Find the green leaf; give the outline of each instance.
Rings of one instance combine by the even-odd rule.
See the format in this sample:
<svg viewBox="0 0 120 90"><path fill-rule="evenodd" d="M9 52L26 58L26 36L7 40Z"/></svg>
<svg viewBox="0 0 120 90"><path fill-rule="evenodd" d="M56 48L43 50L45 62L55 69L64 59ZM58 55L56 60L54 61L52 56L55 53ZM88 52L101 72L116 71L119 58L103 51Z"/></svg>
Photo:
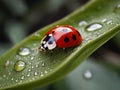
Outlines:
<svg viewBox="0 0 120 90"><path fill-rule="evenodd" d="M45 27L39 30L15 46L0 58L0 89L16 89L33 88L37 86L42 86L53 82L63 77L69 72L71 71L90 55L98 48L111 38L119 31L120 25L120 15L119 17L120 11L119 5L120 1L118 0L92 0L87 4L61 20ZM58 25L70 25L76 28L81 33L83 40L82 44L76 47L68 48L67 50L67 54L64 50L57 48L55 49L51 57L49 52L45 54L41 51L38 51L37 49L44 34L51 28Z"/></svg>

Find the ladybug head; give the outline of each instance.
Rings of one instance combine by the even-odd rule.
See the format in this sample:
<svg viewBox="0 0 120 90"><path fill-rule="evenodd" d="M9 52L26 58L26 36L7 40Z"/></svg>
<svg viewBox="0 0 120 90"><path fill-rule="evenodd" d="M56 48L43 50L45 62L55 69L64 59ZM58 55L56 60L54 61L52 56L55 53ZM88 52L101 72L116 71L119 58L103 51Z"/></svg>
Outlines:
<svg viewBox="0 0 120 90"><path fill-rule="evenodd" d="M49 34L45 36L41 41L41 47L40 45L41 50L45 51L54 49L56 47L56 43L54 37L53 38L52 34Z"/></svg>

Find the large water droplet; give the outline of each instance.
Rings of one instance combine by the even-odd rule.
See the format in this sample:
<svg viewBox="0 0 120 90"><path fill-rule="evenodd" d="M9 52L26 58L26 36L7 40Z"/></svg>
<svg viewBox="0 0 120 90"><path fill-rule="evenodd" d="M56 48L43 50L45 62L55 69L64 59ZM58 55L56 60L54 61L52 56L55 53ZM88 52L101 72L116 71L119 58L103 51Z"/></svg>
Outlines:
<svg viewBox="0 0 120 90"><path fill-rule="evenodd" d="M87 79L91 79L93 77L93 73L89 70L86 70L83 74L84 78Z"/></svg>
<svg viewBox="0 0 120 90"><path fill-rule="evenodd" d="M79 24L79 26L86 26L87 24L87 22L85 21L80 21Z"/></svg>
<svg viewBox="0 0 120 90"><path fill-rule="evenodd" d="M24 47L25 48L20 48L18 54L19 52L19 55L25 56L30 54L31 52L32 51L28 48Z"/></svg>
<svg viewBox="0 0 120 90"><path fill-rule="evenodd" d="M95 24L91 24L86 27L86 30L92 32L90 31L95 31L100 29L104 26L98 23L93 23Z"/></svg>
<svg viewBox="0 0 120 90"><path fill-rule="evenodd" d="M25 69L26 65L26 63L25 62L20 60L21 61L17 61L14 66L15 71L21 71Z"/></svg>
<svg viewBox="0 0 120 90"><path fill-rule="evenodd" d="M119 4L114 8L114 12L118 14L120 13L120 4Z"/></svg>

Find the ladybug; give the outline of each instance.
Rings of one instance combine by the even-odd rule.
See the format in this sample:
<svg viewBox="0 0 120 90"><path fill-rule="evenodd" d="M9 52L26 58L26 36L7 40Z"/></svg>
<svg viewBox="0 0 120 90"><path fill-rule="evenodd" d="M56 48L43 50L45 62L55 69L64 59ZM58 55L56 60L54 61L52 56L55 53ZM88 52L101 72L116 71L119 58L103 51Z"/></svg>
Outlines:
<svg viewBox="0 0 120 90"><path fill-rule="evenodd" d="M71 26L65 25L63 26L57 26L48 31L45 35L41 41L40 49L45 52L51 50L52 50L57 47L64 49L66 48L75 46L81 44L82 40L82 38L79 32L74 28Z"/></svg>

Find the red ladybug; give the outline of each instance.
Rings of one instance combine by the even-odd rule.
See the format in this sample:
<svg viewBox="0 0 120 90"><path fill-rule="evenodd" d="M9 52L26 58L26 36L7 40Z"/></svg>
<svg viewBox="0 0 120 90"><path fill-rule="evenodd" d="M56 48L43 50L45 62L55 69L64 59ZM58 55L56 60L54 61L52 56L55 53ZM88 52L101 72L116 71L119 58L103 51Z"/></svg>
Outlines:
<svg viewBox="0 0 120 90"><path fill-rule="evenodd" d="M40 46L41 50L43 50L45 52L49 50L52 50L57 47L65 49L64 48L72 47L80 44L81 44L82 40L82 38L80 34L76 29L71 26L65 25L67 26L58 26L54 28L53 28L47 32L41 41L41 45Z"/></svg>

